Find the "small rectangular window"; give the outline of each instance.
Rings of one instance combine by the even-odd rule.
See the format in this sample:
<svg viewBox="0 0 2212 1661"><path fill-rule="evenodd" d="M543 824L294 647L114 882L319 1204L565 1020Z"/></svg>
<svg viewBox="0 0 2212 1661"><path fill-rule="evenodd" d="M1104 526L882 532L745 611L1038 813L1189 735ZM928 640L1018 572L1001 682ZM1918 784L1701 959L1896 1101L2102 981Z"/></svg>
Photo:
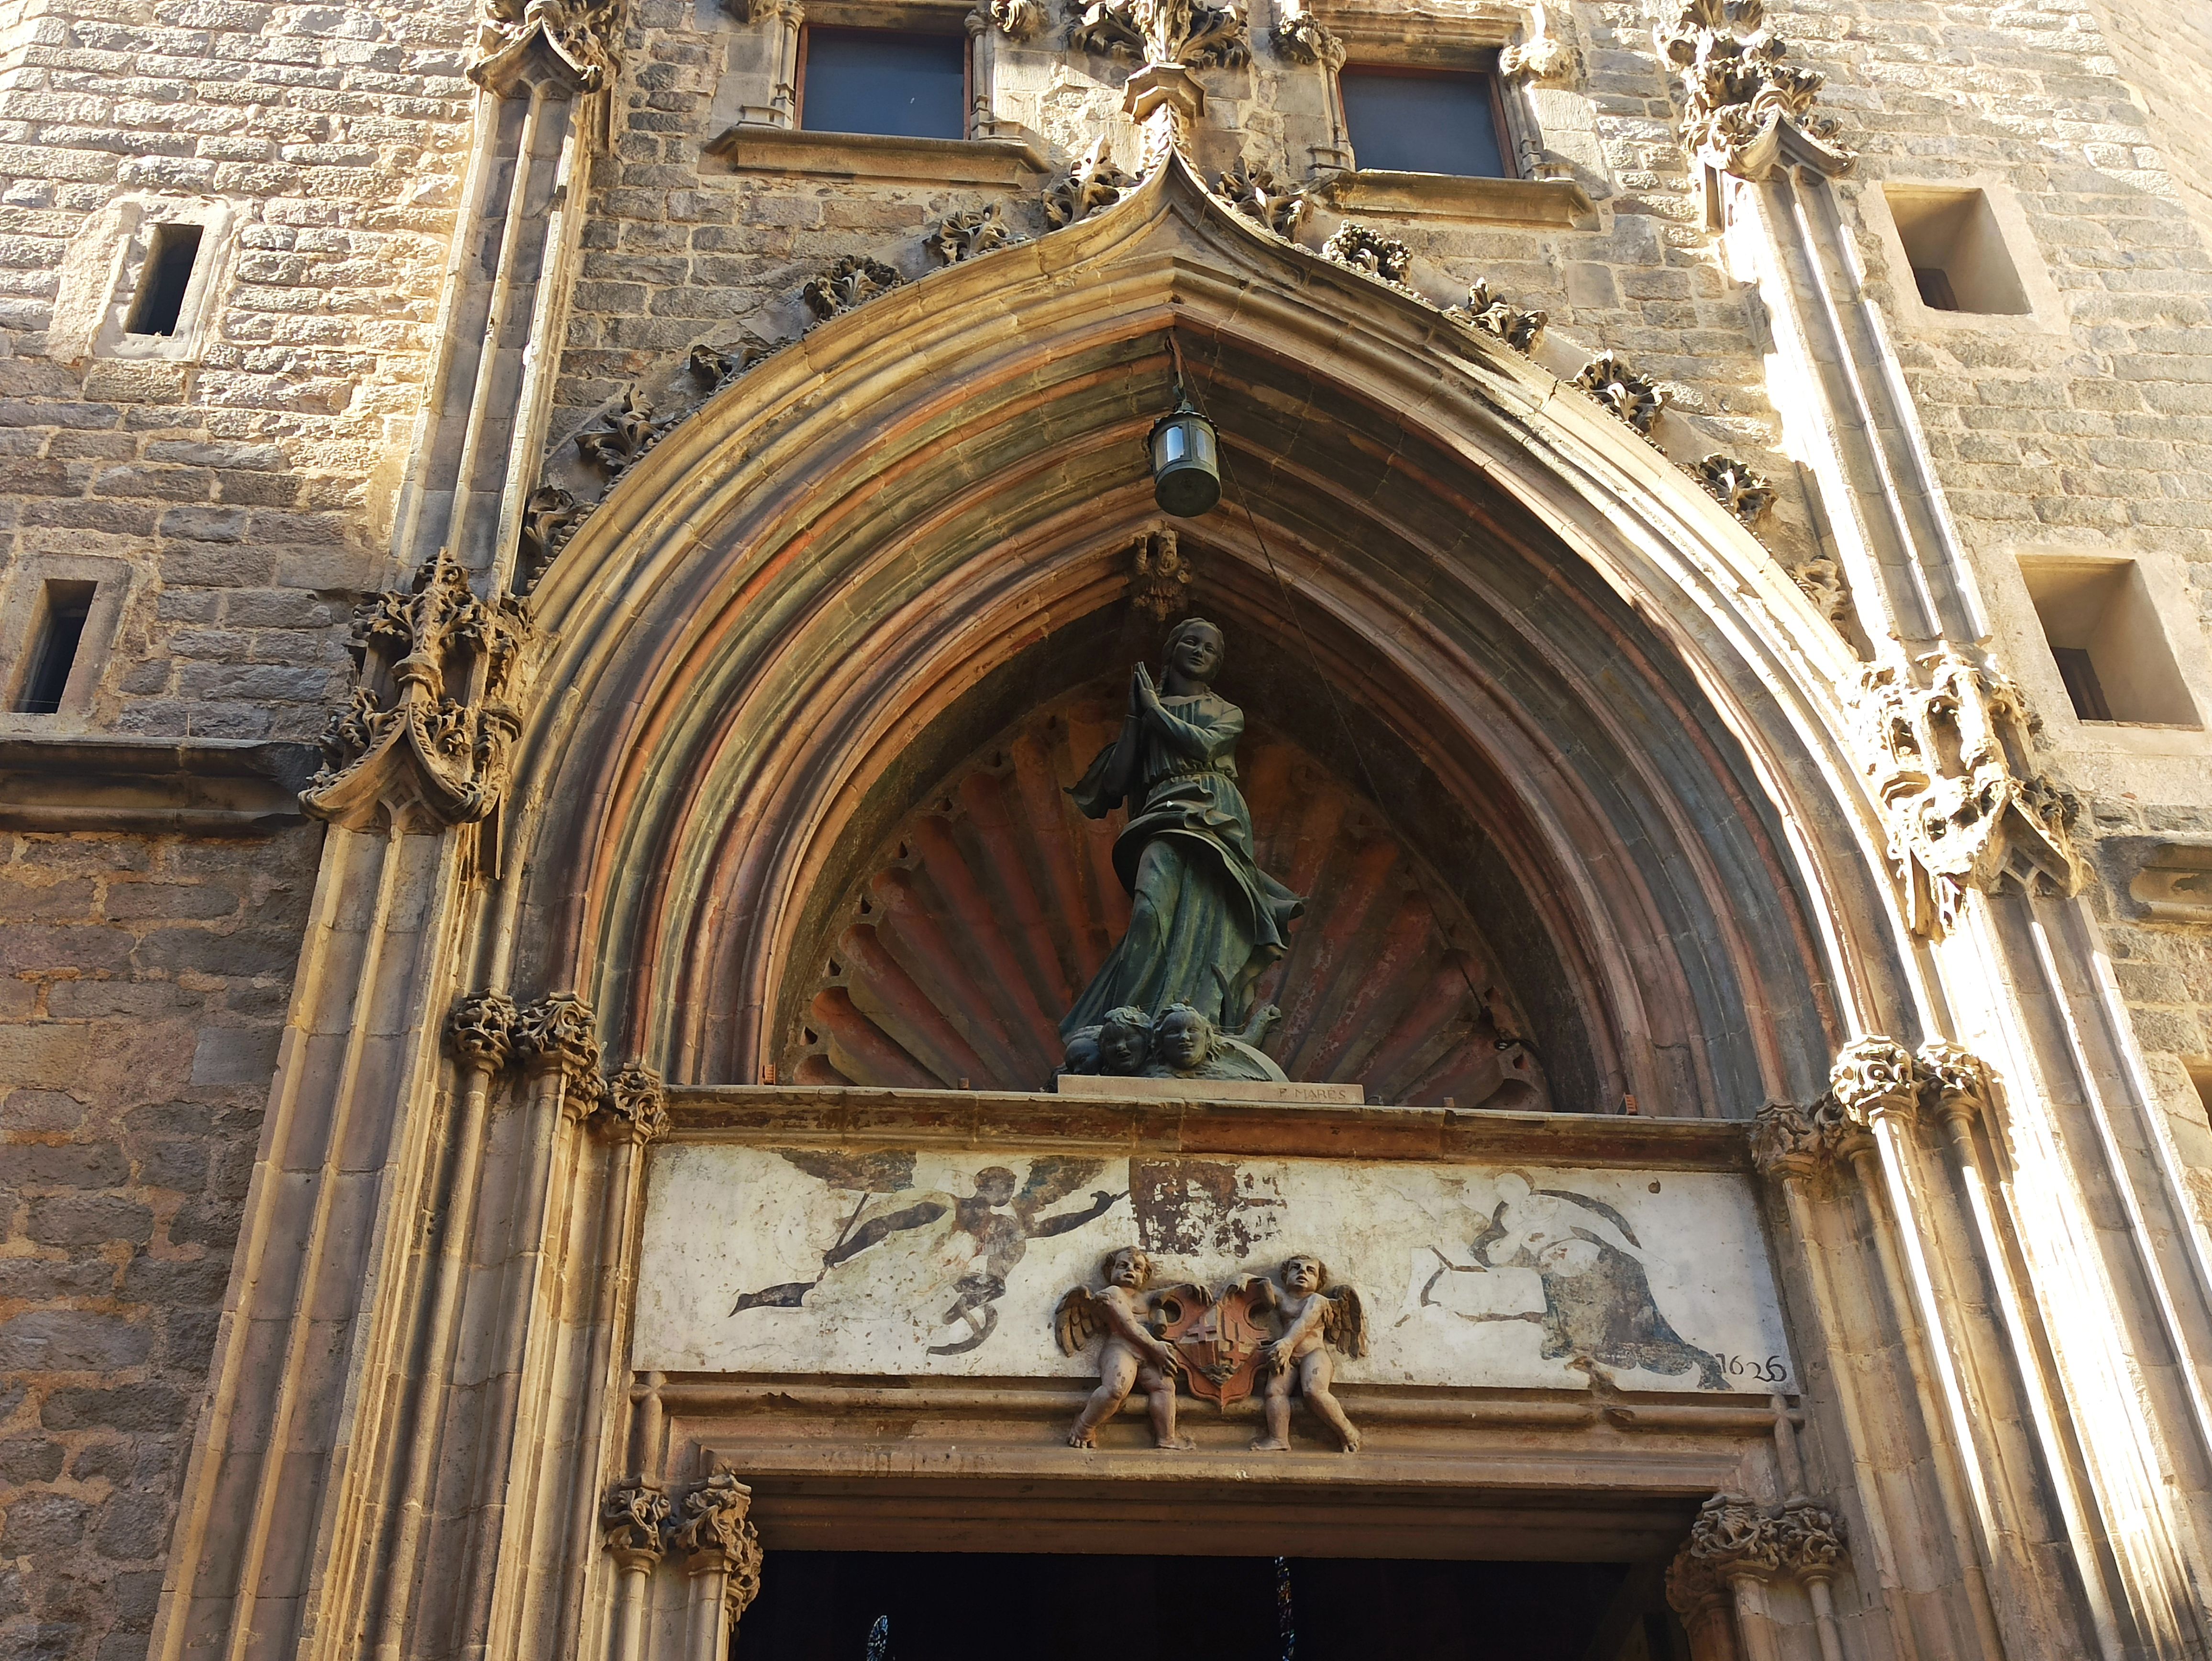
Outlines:
<svg viewBox="0 0 2212 1661"><path fill-rule="evenodd" d="M1956 312L1961 309L1948 273L1941 269L1915 266L1911 271L1923 305L1933 310Z"/></svg>
<svg viewBox="0 0 2212 1661"><path fill-rule="evenodd" d="M2085 721L2108 721L2113 719L2090 654L2086 648L2053 646L2051 650L2077 718Z"/></svg>
<svg viewBox="0 0 2212 1661"><path fill-rule="evenodd" d="M799 125L808 131L916 137L962 138L966 135L966 45L964 37L809 26L802 37Z"/></svg>
<svg viewBox="0 0 2212 1661"><path fill-rule="evenodd" d="M165 223L152 227L148 256L142 269L125 330L133 335L168 337L175 334L203 236L203 227L198 224Z"/></svg>
<svg viewBox="0 0 2212 1661"><path fill-rule="evenodd" d="M58 713L79 650L96 585L88 581L51 581L46 583L22 692L15 708L22 714L49 715Z"/></svg>
<svg viewBox="0 0 2212 1661"><path fill-rule="evenodd" d="M1496 83L1487 73L1348 66L1340 71L1339 82L1354 156L1360 168L1492 178L1510 176L1504 161L1507 149Z"/></svg>

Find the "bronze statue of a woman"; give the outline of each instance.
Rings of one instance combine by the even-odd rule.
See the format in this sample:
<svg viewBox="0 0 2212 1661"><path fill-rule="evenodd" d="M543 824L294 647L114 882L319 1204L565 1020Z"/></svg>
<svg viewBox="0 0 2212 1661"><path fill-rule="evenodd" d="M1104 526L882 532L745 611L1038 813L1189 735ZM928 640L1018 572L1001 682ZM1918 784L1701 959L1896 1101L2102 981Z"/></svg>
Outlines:
<svg viewBox="0 0 2212 1661"><path fill-rule="evenodd" d="M1238 784L1234 751L1245 725L1243 711L1210 690L1225 654L1222 631L1203 618L1179 623L1168 637L1160 688L1142 664L1133 669L1127 713L1119 736L1101 752L1071 793L1083 813L1097 819L1126 800L1130 818L1114 844L1115 867L1133 899L1129 928L1060 1026L1065 1039L1121 1006L1133 1006L1156 1019L1172 1004L1187 1003L1231 1033L1246 1025L1251 984L1286 950L1286 926L1302 912L1303 900L1256 866L1251 818Z"/></svg>

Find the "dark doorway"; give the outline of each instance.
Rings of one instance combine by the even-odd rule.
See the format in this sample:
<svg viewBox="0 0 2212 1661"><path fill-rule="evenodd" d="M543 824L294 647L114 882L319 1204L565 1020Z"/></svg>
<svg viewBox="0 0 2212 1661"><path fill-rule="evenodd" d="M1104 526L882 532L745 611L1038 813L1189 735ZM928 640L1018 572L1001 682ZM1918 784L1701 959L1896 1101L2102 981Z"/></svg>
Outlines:
<svg viewBox="0 0 2212 1661"><path fill-rule="evenodd" d="M1661 1600L1656 1566L1429 1561L789 1552L769 1555L761 1595L738 1626L732 1661L1688 1661L1687 1644Z"/></svg>

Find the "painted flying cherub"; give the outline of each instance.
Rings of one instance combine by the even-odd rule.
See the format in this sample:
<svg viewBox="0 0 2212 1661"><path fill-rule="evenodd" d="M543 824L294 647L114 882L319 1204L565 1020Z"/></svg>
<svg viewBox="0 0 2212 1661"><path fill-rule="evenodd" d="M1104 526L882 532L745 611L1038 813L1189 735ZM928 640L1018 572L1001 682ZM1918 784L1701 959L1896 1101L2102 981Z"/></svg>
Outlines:
<svg viewBox="0 0 2212 1661"><path fill-rule="evenodd" d="M1361 1439L1332 1393L1334 1366L1331 1347L1357 1360L1368 1350L1364 1305L1357 1290L1348 1286L1328 1287L1326 1265L1313 1255L1297 1254L1285 1260L1279 1269L1281 1286L1259 1275L1242 1277L1237 1286L1265 1293L1254 1299L1254 1308L1273 1307L1280 1320L1280 1335L1260 1347L1259 1360L1265 1379L1263 1406L1267 1433L1250 1445L1255 1451L1289 1451L1290 1396L1294 1386L1310 1410L1333 1427L1345 1452L1357 1452Z"/></svg>
<svg viewBox="0 0 2212 1661"><path fill-rule="evenodd" d="M1076 1355L1103 1333L1098 1384L1066 1436L1069 1446L1094 1449L1097 1427L1117 1413L1134 1387L1146 1395L1156 1446L1186 1451L1196 1445L1176 1433L1176 1377L1184 1364L1173 1348L1158 1335L1158 1329L1186 1307L1204 1307L1209 1299L1203 1288L1186 1284L1149 1290L1153 1265L1147 1253L1131 1246L1111 1252L1102 1266L1107 1287L1097 1292L1079 1285L1063 1296L1054 1314L1055 1334L1063 1354Z"/></svg>

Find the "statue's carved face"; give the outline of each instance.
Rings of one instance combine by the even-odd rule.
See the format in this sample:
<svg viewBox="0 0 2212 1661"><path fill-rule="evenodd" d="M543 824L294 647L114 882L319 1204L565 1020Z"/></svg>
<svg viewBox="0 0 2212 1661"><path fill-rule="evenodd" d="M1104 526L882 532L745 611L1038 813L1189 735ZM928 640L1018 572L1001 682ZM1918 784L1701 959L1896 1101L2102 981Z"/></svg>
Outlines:
<svg viewBox="0 0 2212 1661"><path fill-rule="evenodd" d="M1102 1066L1109 1074L1129 1075L1142 1068L1148 1057L1150 1037L1143 1028L1111 1022L1103 1028L1097 1043Z"/></svg>
<svg viewBox="0 0 2212 1661"><path fill-rule="evenodd" d="M1219 632L1210 626L1198 626L1180 631L1170 644L1167 654L1169 665L1190 679L1208 682L1221 665L1225 645Z"/></svg>
<svg viewBox="0 0 2212 1661"><path fill-rule="evenodd" d="M1287 1289L1295 1294L1302 1296L1310 1295L1320 1289L1325 1277L1325 1269L1318 1260L1309 1256L1297 1256L1286 1260L1282 1268L1284 1282Z"/></svg>
<svg viewBox="0 0 2212 1661"><path fill-rule="evenodd" d="M1165 1064L1180 1070L1194 1068L1204 1062L1210 1047L1209 1025L1203 1016L1176 1011L1164 1017L1155 1031L1155 1043Z"/></svg>
<svg viewBox="0 0 2212 1661"><path fill-rule="evenodd" d="M1111 1284L1129 1291L1141 1290L1149 1281L1151 1268L1148 1257L1141 1250L1124 1249L1112 1254L1107 1263L1107 1278Z"/></svg>

